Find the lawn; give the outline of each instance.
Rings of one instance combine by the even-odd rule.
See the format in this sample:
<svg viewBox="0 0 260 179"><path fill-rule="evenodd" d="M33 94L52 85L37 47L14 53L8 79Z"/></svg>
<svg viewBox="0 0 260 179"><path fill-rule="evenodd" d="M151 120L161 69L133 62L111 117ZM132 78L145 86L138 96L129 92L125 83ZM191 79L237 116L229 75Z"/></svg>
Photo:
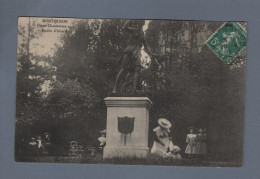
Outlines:
<svg viewBox="0 0 260 179"><path fill-rule="evenodd" d="M231 162L217 161L210 161L207 159L203 160L199 159L179 159L181 160L166 158L162 158L157 156L151 155L150 155L146 158L137 158L133 157L129 158L122 158L102 159L102 155L98 154L94 157L81 157L59 156L25 156L17 158L16 159L17 162L33 162L54 163L71 163L92 164L105 164L126 165L150 165L171 166L193 166L214 167L241 167L240 163Z"/></svg>

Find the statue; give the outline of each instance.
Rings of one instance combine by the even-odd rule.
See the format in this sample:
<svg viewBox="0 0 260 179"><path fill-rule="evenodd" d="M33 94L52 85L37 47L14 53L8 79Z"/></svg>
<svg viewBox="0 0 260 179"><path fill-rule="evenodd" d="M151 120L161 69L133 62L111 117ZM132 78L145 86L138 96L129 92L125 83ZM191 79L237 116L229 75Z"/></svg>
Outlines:
<svg viewBox="0 0 260 179"><path fill-rule="evenodd" d="M156 55L152 53L148 47L144 32L143 32L142 28L145 22L144 20L127 20L124 25L123 29L130 34L129 40L128 40L126 49L125 50L123 54L119 59L117 63L121 63L121 67L119 72L116 78L116 80L113 91L111 92L115 94L119 92L119 85L122 79L126 76L125 81L121 87L120 91L124 93L126 85L130 82L128 81L133 81L132 86L132 91L135 92L139 90L140 90L141 86L140 82L141 62L141 49L144 45L144 49L149 56L156 56ZM128 80L131 76L132 73L133 75L133 80Z"/></svg>

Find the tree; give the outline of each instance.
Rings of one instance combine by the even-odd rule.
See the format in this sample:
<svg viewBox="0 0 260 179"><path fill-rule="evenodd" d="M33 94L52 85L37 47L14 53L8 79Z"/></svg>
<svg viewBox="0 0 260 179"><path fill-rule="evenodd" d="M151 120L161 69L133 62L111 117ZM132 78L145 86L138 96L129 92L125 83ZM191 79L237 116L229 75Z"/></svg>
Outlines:
<svg viewBox="0 0 260 179"><path fill-rule="evenodd" d="M35 21L32 21L30 18L21 20L18 29L18 43L17 66L17 94L16 92L17 97L16 110L17 121L27 121L34 120L39 118L39 112L41 104L41 86L44 82L48 75L49 70L42 68L44 67L38 64L41 62L50 62L50 57L37 56L31 53L30 50L31 43L32 40L39 37L42 33L35 28Z"/></svg>
<svg viewBox="0 0 260 179"><path fill-rule="evenodd" d="M30 50L31 47L38 44L32 43L32 41L38 38L42 33L35 28L35 21L28 18L19 18L18 33L18 38L17 61L17 73L16 96L16 130L15 137L16 135L15 153L19 152L21 147L22 143L20 143L21 139L26 140L22 142L28 142L29 137L31 137L32 133L31 127L32 127L34 122L40 120L43 113L42 109L43 105L42 90L42 86L46 81L50 79L51 73L51 69L47 65L51 60L49 56L40 56L33 54Z"/></svg>

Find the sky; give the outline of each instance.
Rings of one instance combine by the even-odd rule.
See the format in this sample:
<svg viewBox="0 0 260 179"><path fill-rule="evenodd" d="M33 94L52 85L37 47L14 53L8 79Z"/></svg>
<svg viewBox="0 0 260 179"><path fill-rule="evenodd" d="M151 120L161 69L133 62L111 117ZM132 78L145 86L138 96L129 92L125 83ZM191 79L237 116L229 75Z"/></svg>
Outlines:
<svg viewBox="0 0 260 179"><path fill-rule="evenodd" d="M47 56L51 56L54 54L54 50L55 44L59 45L63 45L62 44L59 39L64 32L61 31L67 30L70 28L67 26L72 26L75 22L80 20L81 19L71 18L50 18L28 17L20 17L18 21L18 25L24 27L25 27L25 33L26 39L28 36L28 24L30 20L31 28L34 28L35 31L40 32L41 32L41 35L37 38L31 40L30 47L31 53L41 56L42 55ZM148 28L148 24L151 22L148 20L146 20L143 29L144 33ZM22 43L22 39L21 36L18 36L18 46ZM142 56L147 56L147 55L142 49ZM60 20L60 22L55 22L52 20Z"/></svg>
<svg viewBox="0 0 260 179"><path fill-rule="evenodd" d="M70 28L67 26L71 26L75 20L76 19L68 18L47 18L27 17L20 17L18 21L18 26L26 27L25 28L26 39L28 36L28 24L30 20L31 28L34 28L35 31L40 32L41 32L41 35L37 38L31 40L30 47L31 53L35 54L36 55L43 55L48 56L48 55L52 56L54 54L54 50L52 50L55 46L55 44L60 45L62 44L59 40L61 36L64 33L60 31L68 30ZM56 23L51 21L49 22L44 22L49 19L50 20L52 19L66 21L66 23L64 22ZM18 47L22 42L22 38L18 36ZM55 27L55 26L59 26L60 27ZM49 31L51 30L52 32Z"/></svg>

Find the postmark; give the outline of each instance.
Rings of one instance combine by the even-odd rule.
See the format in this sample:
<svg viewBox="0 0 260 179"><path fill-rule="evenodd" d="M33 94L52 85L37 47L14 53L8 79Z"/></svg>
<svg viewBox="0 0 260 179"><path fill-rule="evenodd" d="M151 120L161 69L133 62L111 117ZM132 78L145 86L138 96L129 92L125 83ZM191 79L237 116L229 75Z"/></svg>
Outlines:
<svg viewBox="0 0 260 179"><path fill-rule="evenodd" d="M222 60L225 64L229 64L245 47L246 46L247 34L246 30L237 22L225 22L206 42L207 46L218 56L220 60Z"/></svg>

